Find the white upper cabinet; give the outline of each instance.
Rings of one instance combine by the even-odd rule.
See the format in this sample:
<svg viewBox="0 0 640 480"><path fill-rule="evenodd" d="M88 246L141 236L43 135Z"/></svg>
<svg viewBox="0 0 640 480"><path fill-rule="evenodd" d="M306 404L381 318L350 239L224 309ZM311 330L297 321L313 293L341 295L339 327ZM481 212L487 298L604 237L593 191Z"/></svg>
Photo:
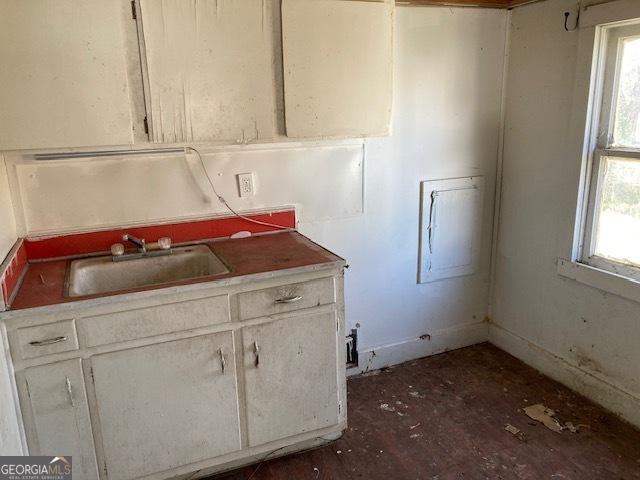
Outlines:
<svg viewBox="0 0 640 480"><path fill-rule="evenodd" d="M242 143L273 140L283 133L295 138L382 136L390 134L393 78L393 21L394 5L392 1L292 0L280 0L135 0L134 5L128 0L0 0L0 151L13 150L127 145L148 140L141 123L146 113L150 141L160 143L203 142Z"/></svg>
<svg viewBox="0 0 640 480"><path fill-rule="evenodd" d="M134 141L123 21L126 7L131 20L129 3L124 0L58 0L54 1L38 0L21 1L11 0L0 0L0 150L36 148L126 144Z"/></svg>
<svg viewBox="0 0 640 480"><path fill-rule="evenodd" d="M283 55L286 129L288 137L344 137L390 135L393 80L393 2L329 0L282 0Z"/></svg>
<svg viewBox="0 0 640 480"><path fill-rule="evenodd" d="M224 141L243 142L265 138L273 138L275 134L276 115L273 58L274 21L272 17L272 0L200 0L195 2L180 0L140 0L143 41L143 55L146 59L145 72L147 91L146 98L152 142Z"/></svg>

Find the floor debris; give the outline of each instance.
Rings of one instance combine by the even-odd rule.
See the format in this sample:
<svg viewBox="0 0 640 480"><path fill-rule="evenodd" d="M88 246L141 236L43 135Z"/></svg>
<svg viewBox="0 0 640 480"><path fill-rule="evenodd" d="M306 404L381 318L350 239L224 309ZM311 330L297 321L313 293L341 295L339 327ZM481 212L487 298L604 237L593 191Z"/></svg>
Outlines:
<svg viewBox="0 0 640 480"><path fill-rule="evenodd" d="M518 428L510 424L507 424L504 429L508 432L515 436L522 441L526 441L527 439L524 433Z"/></svg>
<svg viewBox="0 0 640 480"><path fill-rule="evenodd" d="M422 399L426 398L426 396L425 394L421 394L417 391L412 391L408 394L415 398L419 398Z"/></svg>
<svg viewBox="0 0 640 480"><path fill-rule="evenodd" d="M578 433L582 430L588 430L591 428L590 425L584 424L579 424L575 425L571 422L566 422L563 427L573 433Z"/></svg>
<svg viewBox="0 0 640 480"><path fill-rule="evenodd" d="M553 410L541 404L535 404L527 407L523 409L524 413L532 419L542 423L548 428L553 431L559 433L565 430L567 430L573 433L578 433L582 429L590 429L590 425L582 424L575 425L574 423L570 422L561 423L556 417L556 412Z"/></svg>
<svg viewBox="0 0 640 480"><path fill-rule="evenodd" d="M570 431L572 433L578 433L579 430L577 426L576 426L571 422L566 422L564 427Z"/></svg>
<svg viewBox="0 0 640 480"><path fill-rule="evenodd" d="M395 413L400 416L405 416L406 414L399 411L394 407L391 406L387 403L382 403L379 408L384 411L391 412ZM396 402L396 404L405 406L403 407L407 409L407 406L403 404L401 403L403 402Z"/></svg>
<svg viewBox="0 0 640 480"><path fill-rule="evenodd" d="M508 424L505 426L505 430L513 434L514 435L516 435L521 432L521 430L514 426L510 424Z"/></svg>
<svg viewBox="0 0 640 480"><path fill-rule="evenodd" d="M563 427L555 416L556 412L541 404L536 404L523 408L525 414L532 419L542 423L549 429L555 432L560 433L563 429Z"/></svg>

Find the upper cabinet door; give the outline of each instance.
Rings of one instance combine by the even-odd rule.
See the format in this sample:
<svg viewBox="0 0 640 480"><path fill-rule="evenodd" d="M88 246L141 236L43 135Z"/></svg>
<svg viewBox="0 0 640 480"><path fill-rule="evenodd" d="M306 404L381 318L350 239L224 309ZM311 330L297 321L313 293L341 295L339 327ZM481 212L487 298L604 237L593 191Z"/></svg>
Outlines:
<svg viewBox="0 0 640 480"><path fill-rule="evenodd" d="M0 150L54 147L91 146L125 144L132 142L133 136L123 21L125 8L130 7L125 0L32 0L26 1L0 0Z"/></svg>
<svg viewBox="0 0 640 480"><path fill-rule="evenodd" d="M273 58L274 23L272 16L272 1L256 0L140 0L143 37L143 52L146 59L147 109L150 115L151 140L156 142L221 141L245 142L263 138L273 138L275 133L276 115Z"/></svg>
<svg viewBox="0 0 640 480"><path fill-rule="evenodd" d="M393 82L393 2L329 0L282 0L283 55L286 130L289 137L342 137L388 135L390 131Z"/></svg>

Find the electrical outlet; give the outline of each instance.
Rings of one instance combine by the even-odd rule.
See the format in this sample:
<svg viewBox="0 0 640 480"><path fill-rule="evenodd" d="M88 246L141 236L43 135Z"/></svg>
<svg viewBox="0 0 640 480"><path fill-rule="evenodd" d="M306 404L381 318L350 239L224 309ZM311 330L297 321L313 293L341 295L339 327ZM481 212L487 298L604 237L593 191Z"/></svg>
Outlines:
<svg viewBox="0 0 640 480"><path fill-rule="evenodd" d="M244 173L242 174L237 174L238 185L239 195L241 197L248 197L254 195L254 190L253 173Z"/></svg>

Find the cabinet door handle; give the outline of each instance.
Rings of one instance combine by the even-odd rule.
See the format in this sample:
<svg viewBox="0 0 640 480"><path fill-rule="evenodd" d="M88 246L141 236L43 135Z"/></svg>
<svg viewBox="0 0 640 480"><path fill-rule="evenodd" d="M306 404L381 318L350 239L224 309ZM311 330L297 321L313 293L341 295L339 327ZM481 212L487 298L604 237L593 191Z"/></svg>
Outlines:
<svg viewBox="0 0 640 480"><path fill-rule="evenodd" d="M259 367L259 355L260 349L256 340L253 342L254 348L255 361L254 363L256 368Z"/></svg>
<svg viewBox="0 0 640 480"><path fill-rule="evenodd" d="M75 402L74 402L72 385L70 379L67 377L65 377L65 385L69 400L71 406L75 408Z"/></svg>
<svg viewBox="0 0 640 480"><path fill-rule="evenodd" d="M224 352L223 348L220 348L218 351L220 359L222 374L226 373L225 372L226 365L226 361Z"/></svg>
<svg viewBox="0 0 640 480"><path fill-rule="evenodd" d="M287 304L294 303L300 301L304 297L300 296L290 296L288 297L280 298L275 300L275 304Z"/></svg>
<svg viewBox="0 0 640 480"><path fill-rule="evenodd" d="M69 338L66 336L59 336L57 337L49 338L49 339L33 341L29 342L29 345L36 346L45 346L65 341Z"/></svg>

